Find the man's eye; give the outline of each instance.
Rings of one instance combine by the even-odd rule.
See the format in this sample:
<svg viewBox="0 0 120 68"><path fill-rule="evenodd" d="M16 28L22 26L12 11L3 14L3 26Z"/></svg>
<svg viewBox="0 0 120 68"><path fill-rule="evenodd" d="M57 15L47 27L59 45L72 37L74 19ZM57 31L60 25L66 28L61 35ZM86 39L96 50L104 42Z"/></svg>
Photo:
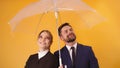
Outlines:
<svg viewBox="0 0 120 68"><path fill-rule="evenodd" d="M70 30L71 31L73 31L72 27Z"/></svg>
<svg viewBox="0 0 120 68"><path fill-rule="evenodd" d="M67 31L66 29L65 33L69 32Z"/></svg>

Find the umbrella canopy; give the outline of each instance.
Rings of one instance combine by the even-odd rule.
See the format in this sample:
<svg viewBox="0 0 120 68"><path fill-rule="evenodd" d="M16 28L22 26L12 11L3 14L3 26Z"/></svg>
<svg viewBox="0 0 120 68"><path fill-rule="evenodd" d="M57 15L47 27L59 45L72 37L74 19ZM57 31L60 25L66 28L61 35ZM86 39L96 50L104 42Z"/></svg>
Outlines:
<svg viewBox="0 0 120 68"><path fill-rule="evenodd" d="M30 16L32 16L38 14L45 14L51 12L57 12L55 11L60 12L69 11L73 11L79 15L79 19L83 22L82 25L83 23L86 27L90 28L104 20L104 18L97 13L94 9L90 7L82 1L80 0L68 0L70 1L66 0L41 0L30 4L18 12L9 22L10 26L11 26L12 30L15 30L17 25L24 19ZM62 17L61 19L63 19Z"/></svg>

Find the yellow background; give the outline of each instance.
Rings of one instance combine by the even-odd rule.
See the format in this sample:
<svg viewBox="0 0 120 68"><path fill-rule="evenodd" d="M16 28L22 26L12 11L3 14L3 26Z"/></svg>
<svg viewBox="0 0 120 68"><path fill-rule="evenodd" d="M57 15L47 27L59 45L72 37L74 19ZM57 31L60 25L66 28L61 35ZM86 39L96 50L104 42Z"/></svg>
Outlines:
<svg viewBox="0 0 120 68"><path fill-rule="evenodd" d="M74 29L77 35L77 39L80 43L92 46L93 50L94 50L95 54L98 59L100 66L100 68L120 68L120 0L84 0L85 4L86 3L97 11L98 13L106 18L106 20L107 21L100 23L91 29L88 29L80 30L76 27L75 26ZM19 23L25 23L28 25L28 26L22 26L23 30L25 27L27 31L24 30L22 31L11 32L11 31L10 27L8 23L15 15L19 11L23 8L29 4L33 2L35 2L38 0L0 0L0 67L3 68L24 68L25 63L28 58L30 54L36 53L38 50L38 48L36 42L36 37L35 30L36 30L35 26L33 26L34 23L39 21L39 15L37 15L27 18L21 22ZM57 44L57 38L55 27L54 29L55 24L53 24L54 20L51 20L49 26L39 26L42 28L46 28L46 27L51 30L51 31L54 36L54 42L51 48L52 53L58 49ZM47 19L42 20L42 22L48 20L52 19L50 15L49 16L48 14ZM73 20L69 22L72 22L73 26L74 26L74 22L77 22ZM37 33L41 30L43 30L41 29L36 31L38 32ZM29 22L27 23L25 22ZM61 46L62 48L62 45Z"/></svg>

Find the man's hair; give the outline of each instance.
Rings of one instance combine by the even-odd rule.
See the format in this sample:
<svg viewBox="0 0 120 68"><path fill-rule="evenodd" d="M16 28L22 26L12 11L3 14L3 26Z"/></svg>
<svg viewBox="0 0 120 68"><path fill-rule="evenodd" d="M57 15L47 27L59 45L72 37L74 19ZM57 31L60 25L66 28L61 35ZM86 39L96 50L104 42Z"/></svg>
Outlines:
<svg viewBox="0 0 120 68"><path fill-rule="evenodd" d="M60 36L62 28L65 26L70 26L71 28L71 25L70 24L66 22L66 23L60 25L58 29L58 35Z"/></svg>

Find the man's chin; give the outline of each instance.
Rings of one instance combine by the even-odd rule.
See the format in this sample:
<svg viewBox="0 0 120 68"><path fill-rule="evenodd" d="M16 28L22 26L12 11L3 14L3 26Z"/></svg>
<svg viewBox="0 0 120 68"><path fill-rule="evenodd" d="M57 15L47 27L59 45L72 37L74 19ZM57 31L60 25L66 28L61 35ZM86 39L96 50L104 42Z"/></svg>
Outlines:
<svg viewBox="0 0 120 68"><path fill-rule="evenodd" d="M67 41L68 43L73 42L77 39L71 39Z"/></svg>

